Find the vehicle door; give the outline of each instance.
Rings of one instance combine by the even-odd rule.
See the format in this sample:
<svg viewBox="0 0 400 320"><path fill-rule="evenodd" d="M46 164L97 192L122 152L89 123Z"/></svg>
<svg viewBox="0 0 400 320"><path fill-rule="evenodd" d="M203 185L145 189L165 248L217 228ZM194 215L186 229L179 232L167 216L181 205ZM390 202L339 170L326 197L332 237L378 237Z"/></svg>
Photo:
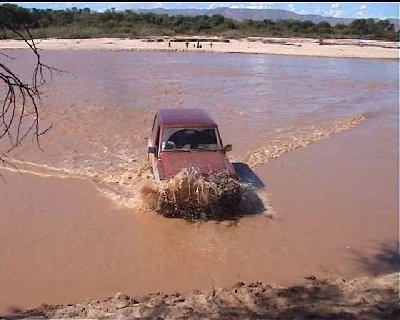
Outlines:
<svg viewBox="0 0 400 320"><path fill-rule="evenodd" d="M148 142L148 157L149 163L151 166L154 174L156 173L157 163L159 158L159 154L160 150L159 151L160 143L160 131L161 133L160 126L156 115L153 124L152 133L150 138Z"/></svg>

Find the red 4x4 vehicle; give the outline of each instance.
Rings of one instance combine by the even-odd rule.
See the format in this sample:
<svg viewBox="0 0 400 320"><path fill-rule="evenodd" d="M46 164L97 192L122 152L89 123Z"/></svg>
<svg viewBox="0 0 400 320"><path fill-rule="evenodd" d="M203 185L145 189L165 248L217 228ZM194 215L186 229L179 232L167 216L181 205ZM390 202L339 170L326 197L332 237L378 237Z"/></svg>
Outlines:
<svg viewBox="0 0 400 320"><path fill-rule="evenodd" d="M202 175L206 177L210 175L225 174L232 178L237 178L237 174L234 168L225 155L226 152L232 150L232 145L223 146L219 133L217 124L212 120L204 110L200 109L193 109L183 108L181 109L163 109L158 111L155 116L152 129L152 135L148 142L148 154L156 181L171 178L183 169L195 169Z"/></svg>

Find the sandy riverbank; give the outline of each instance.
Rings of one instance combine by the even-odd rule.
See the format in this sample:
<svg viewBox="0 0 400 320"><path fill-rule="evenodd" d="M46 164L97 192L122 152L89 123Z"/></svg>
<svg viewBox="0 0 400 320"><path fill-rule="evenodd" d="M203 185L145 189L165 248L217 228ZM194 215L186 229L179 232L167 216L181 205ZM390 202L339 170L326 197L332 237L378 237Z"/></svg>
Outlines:
<svg viewBox="0 0 400 320"><path fill-rule="evenodd" d="M179 41L179 38L161 38L133 39L109 38L87 39L41 39L37 40L39 49L47 50L112 50L143 51L200 52L229 53L268 54L289 55L310 56L333 57L368 58L377 59L399 59L399 43L370 40L340 39L324 40L321 46L318 39L294 38L260 38L234 39L226 39L227 42L216 42L221 38L208 38L194 37L186 38L191 40L187 48L184 41ZM13 49L21 49L26 48L26 44L22 41L16 40L0 40L0 50ZM195 48L198 39L205 42L200 42L202 48ZM215 39L211 47L209 40ZM171 47L168 46L171 39Z"/></svg>
<svg viewBox="0 0 400 320"><path fill-rule="evenodd" d="M28 318L32 319L61 318L111 318L188 319L230 319L234 318L247 319L345 319L396 319L400 314L398 299L399 290L398 283L398 272L376 277L361 277L349 279L320 280L313 276L306 277L300 284L288 287L264 284L259 282L246 284L241 282L228 289L215 288L183 294L179 293L169 294L156 293L140 298L132 298L120 293L103 301L91 299L79 304L59 305L43 305L37 308L23 313L6 316L5 319L15 319Z"/></svg>

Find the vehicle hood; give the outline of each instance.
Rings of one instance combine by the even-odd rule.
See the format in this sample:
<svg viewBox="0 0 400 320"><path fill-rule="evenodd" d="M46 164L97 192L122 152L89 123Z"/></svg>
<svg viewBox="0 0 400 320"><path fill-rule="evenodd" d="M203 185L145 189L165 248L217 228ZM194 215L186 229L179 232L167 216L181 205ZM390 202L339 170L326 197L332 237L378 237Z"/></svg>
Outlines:
<svg viewBox="0 0 400 320"><path fill-rule="evenodd" d="M225 173L232 178L236 178L236 173L234 168L222 151L197 151L183 152L177 151L179 152L164 152L160 154L160 163L161 167L160 178L164 179L173 177L184 168L194 168L200 172L204 176L221 173Z"/></svg>

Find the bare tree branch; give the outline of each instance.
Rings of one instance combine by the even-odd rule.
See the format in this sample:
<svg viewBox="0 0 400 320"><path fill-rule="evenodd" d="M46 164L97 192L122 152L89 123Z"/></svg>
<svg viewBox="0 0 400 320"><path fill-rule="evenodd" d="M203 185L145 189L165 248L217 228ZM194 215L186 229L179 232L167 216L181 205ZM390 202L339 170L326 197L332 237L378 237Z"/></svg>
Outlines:
<svg viewBox="0 0 400 320"><path fill-rule="evenodd" d="M27 83L20 78L10 67L0 62L0 86L4 86L4 96L2 87L0 92L3 96L0 100L0 139L9 138L10 146L2 153L0 153L0 163L3 165L12 165L7 159L6 154L21 145L22 141L31 133L40 150L44 150L40 147L39 137L47 132L53 126L51 125L42 131L39 112L43 105L41 98L40 87L46 83L45 74L47 71L50 75L51 80L53 76L53 72L66 72L66 71L51 67L43 63L34 39L27 26L18 22L18 18L13 10L2 6L0 9L0 30L4 33L11 32L24 42L34 55L35 59L35 66L32 73L31 83ZM15 59L1 51L1 55L9 59Z"/></svg>

